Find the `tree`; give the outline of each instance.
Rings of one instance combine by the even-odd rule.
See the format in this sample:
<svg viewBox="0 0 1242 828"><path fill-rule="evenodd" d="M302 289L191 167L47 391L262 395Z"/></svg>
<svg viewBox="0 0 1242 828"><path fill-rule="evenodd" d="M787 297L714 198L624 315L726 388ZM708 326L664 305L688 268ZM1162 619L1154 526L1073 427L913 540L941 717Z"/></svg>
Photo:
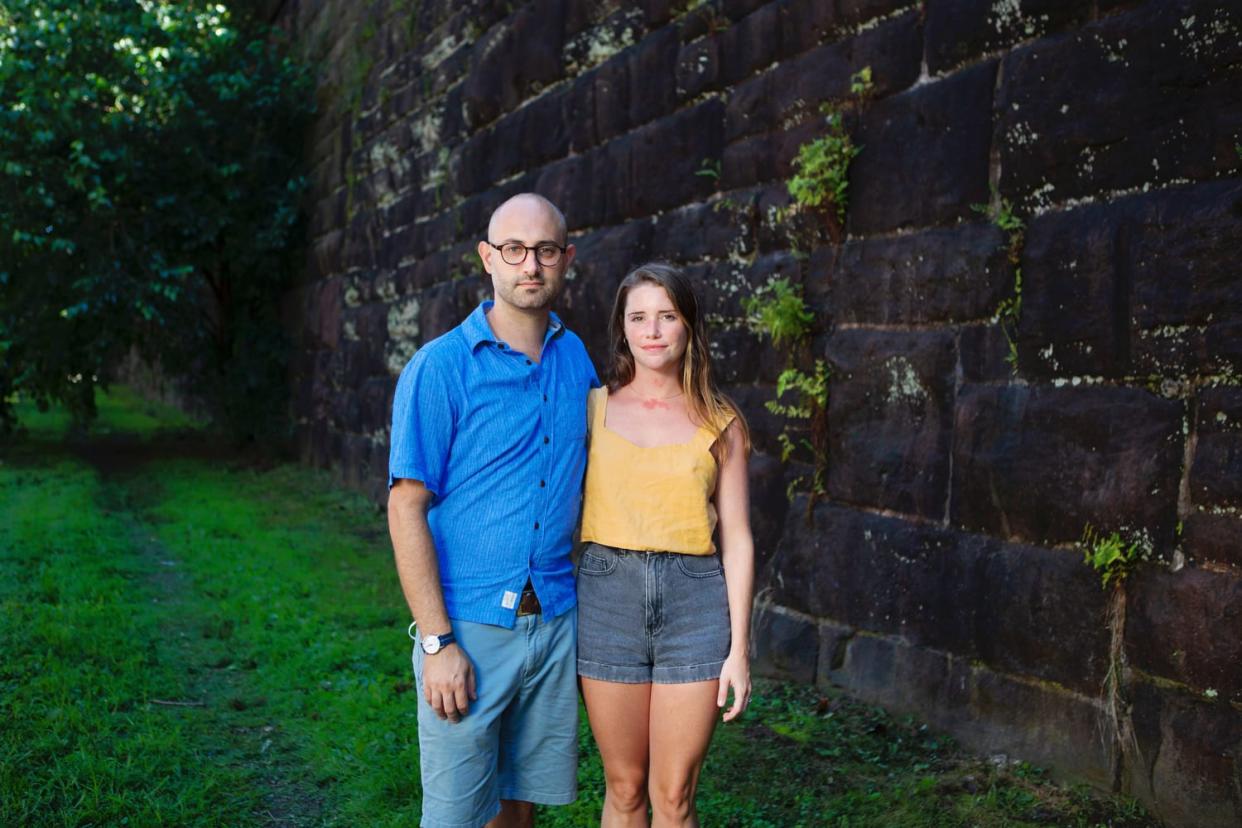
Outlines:
<svg viewBox="0 0 1242 828"><path fill-rule="evenodd" d="M278 300L293 272L290 253L300 235L301 143L311 99L307 74L277 52L270 30L219 5L198 0L174 3L157 0L6 0L0 8L0 426L11 427L14 396L25 395L41 406L62 401L82 422L94 415L94 387L107 384L112 367L132 349L174 371L206 404L218 423L239 436L258 436L283 422L284 346L277 315Z"/></svg>

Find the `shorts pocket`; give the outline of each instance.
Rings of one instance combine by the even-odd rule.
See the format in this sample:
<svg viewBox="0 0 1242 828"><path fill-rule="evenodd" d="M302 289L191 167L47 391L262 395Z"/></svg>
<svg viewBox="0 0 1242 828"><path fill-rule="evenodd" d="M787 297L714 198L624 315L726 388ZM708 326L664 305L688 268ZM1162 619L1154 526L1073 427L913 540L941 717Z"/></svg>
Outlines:
<svg viewBox="0 0 1242 828"><path fill-rule="evenodd" d="M615 555L606 555L595 552L593 545L585 548L582 553L579 565L579 575L586 575L599 576L611 574L618 567L618 561Z"/></svg>
<svg viewBox="0 0 1242 828"><path fill-rule="evenodd" d="M721 575L723 571L721 560L717 555L683 555L676 555L677 565L683 574L692 578L709 578Z"/></svg>

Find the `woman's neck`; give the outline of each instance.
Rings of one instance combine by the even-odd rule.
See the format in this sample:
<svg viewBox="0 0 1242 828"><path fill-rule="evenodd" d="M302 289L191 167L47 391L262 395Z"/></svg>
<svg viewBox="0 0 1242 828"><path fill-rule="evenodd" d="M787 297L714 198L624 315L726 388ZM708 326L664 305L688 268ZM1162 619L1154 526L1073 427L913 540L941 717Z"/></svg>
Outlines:
<svg viewBox="0 0 1242 828"><path fill-rule="evenodd" d="M646 369L641 366L636 366L635 376L625 388L632 394L642 400L666 400L675 398L681 395L683 390L680 379L680 372L659 372Z"/></svg>

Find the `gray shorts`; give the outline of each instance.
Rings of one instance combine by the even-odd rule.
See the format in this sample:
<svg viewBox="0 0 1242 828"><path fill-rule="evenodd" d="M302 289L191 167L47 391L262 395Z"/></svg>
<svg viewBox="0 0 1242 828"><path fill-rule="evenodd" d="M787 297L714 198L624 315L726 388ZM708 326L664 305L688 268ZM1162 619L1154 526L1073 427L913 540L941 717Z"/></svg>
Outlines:
<svg viewBox="0 0 1242 828"><path fill-rule="evenodd" d="M480 828L500 813L502 799L564 805L575 800L577 788L578 695L573 666L577 614L572 610L550 619L540 614L519 616L513 629L453 619L451 629L475 670L478 699L470 703L469 712L456 723L438 719L423 695L423 668L426 658L420 646L413 647L413 663L417 685L419 756L422 781L422 821L423 828Z"/></svg>
<svg viewBox="0 0 1242 828"><path fill-rule="evenodd" d="M700 556L663 552L636 552L590 543L583 550L577 573L579 628L577 668L582 677L621 683L684 683L717 679L732 643L724 575L720 555Z"/></svg>

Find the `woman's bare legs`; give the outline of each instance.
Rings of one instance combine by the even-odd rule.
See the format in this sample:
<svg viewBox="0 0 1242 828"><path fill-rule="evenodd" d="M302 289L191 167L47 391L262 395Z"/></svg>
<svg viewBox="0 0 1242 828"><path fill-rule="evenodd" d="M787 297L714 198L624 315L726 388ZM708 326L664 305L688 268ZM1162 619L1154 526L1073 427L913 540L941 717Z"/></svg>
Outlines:
<svg viewBox="0 0 1242 828"><path fill-rule="evenodd" d="M600 828L646 828L649 796L653 815L653 828L695 827L699 825L694 801L698 778L720 710L716 704L718 680L679 684L625 684L582 678L582 685L588 716L604 767L606 790Z"/></svg>
<svg viewBox="0 0 1242 828"><path fill-rule="evenodd" d="M699 825L695 803L695 793L700 772L720 710L717 705L718 680L676 684L657 684L652 686L650 706L650 766L649 791L653 815L652 828L695 828Z"/></svg>
<svg viewBox="0 0 1242 828"><path fill-rule="evenodd" d="M627 684L603 681L582 677L583 695L594 737L601 753L606 783L605 801L601 818L601 828L644 828L648 827L647 774L649 754L648 738L652 684Z"/></svg>

